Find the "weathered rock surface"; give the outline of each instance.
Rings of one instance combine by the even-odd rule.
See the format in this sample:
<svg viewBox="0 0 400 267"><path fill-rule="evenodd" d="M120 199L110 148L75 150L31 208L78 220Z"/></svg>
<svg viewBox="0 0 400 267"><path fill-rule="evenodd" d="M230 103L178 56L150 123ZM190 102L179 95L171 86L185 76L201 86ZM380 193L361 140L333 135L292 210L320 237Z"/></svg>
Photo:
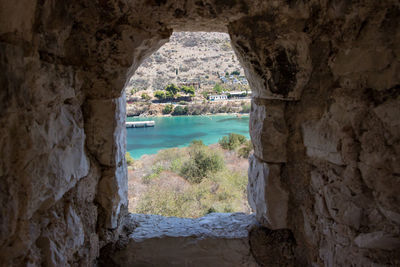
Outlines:
<svg viewBox="0 0 400 267"><path fill-rule="evenodd" d="M398 243L400 232L400 139L399 135L400 77L399 73L400 37L400 4L397 0L377 1L321 1L177 0L96 1L88 0L54 1L0 1L0 184L0 263L5 266L74 265L85 266L94 264L101 248L119 239L126 210L126 172L124 160L124 128L123 87L144 59L165 43L173 31L219 31L228 33L254 93L251 130L257 158L250 174L250 189L258 217L266 225L276 222L276 228L284 227L290 229L297 245L293 250L297 266L400 266ZM287 200L286 218L278 217L269 212L277 208L266 191L276 185L284 190L279 199Z"/></svg>
<svg viewBox="0 0 400 267"><path fill-rule="evenodd" d="M287 191L283 188L280 180L281 178L280 173L282 167L278 164L267 164L259 161L256 157L252 155L249 160L250 164L248 172L249 174L249 182L247 187L249 204L256 213L257 220L271 229L280 229L287 228L287 221L288 201L289 195Z"/></svg>
<svg viewBox="0 0 400 267"><path fill-rule="evenodd" d="M249 231L258 224L253 215L248 215L241 213L214 213L197 219L166 217L155 215L131 214L128 223L136 227L130 235L126 245L111 255L113 262L116 266L258 266L251 253L249 239Z"/></svg>

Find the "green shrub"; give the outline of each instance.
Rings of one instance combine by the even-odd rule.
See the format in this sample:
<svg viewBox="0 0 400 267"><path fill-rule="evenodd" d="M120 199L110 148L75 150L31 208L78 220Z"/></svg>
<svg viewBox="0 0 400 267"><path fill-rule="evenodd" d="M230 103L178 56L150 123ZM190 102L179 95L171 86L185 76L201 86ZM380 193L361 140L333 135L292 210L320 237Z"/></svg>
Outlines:
<svg viewBox="0 0 400 267"><path fill-rule="evenodd" d="M182 167L183 163L181 158L174 158L171 163L170 165L170 169L171 171L179 173L179 171Z"/></svg>
<svg viewBox="0 0 400 267"><path fill-rule="evenodd" d="M188 107L176 106L173 111L172 114L173 115L186 115L188 112Z"/></svg>
<svg viewBox="0 0 400 267"><path fill-rule="evenodd" d="M132 95L139 91L139 89L137 88L132 88L130 92L131 95L132 93Z"/></svg>
<svg viewBox="0 0 400 267"><path fill-rule="evenodd" d="M185 178L192 183L200 183L208 174L216 172L222 170L224 167L224 163L223 159L220 154L216 152L211 150L207 147L198 143L191 146L189 153L190 157L189 160L184 163L181 169L181 175Z"/></svg>
<svg viewBox="0 0 400 267"><path fill-rule="evenodd" d="M246 158L248 158L250 153L253 149L253 146L250 140L248 140L245 144L245 145L241 147L238 151L238 155L241 157Z"/></svg>
<svg viewBox="0 0 400 267"><path fill-rule="evenodd" d="M166 99L170 99L170 100L175 98L175 95L170 92L166 92Z"/></svg>
<svg viewBox="0 0 400 267"><path fill-rule="evenodd" d="M181 92L183 92L192 96L196 95L195 94L195 88L192 86L182 86L181 88Z"/></svg>
<svg viewBox="0 0 400 267"><path fill-rule="evenodd" d="M221 147L225 149L229 149L229 145L230 145L229 141L229 137L227 136L223 136L218 142Z"/></svg>
<svg viewBox="0 0 400 267"><path fill-rule="evenodd" d="M192 140L190 146L205 146L202 140Z"/></svg>
<svg viewBox="0 0 400 267"><path fill-rule="evenodd" d="M182 176L190 182L193 183L200 183L204 177L204 174L194 160L187 160L183 165L180 172Z"/></svg>
<svg viewBox="0 0 400 267"><path fill-rule="evenodd" d="M242 135L234 133L231 133L227 136L223 136L218 142L222 148L232 150L234 150L238 148L242 145L247 141L246 137Z"/></svg>
<svg viewBox="0 0 400 267"><path fill-rule="evenodd" d="M165 89L167 92L169 96L175 97L175 95L179 92L179 88L174 84L169 84L171 85L168 85Z"/></svg>
<svg viewBox="0 0 400 267"><path fill-rule="evenodd" d="M134 162L134 160L130 154L131 153L127 152L125 154L125 158L128 166L132 166Z"/></svg>
<svg viewBox="0 0 400 267"><path fill-rule="evenodd" d="M172 104L167 104L162 111L163 114L169 114L173 111L173 107L174 108Z"/></svg>
<svg viewBox="0 0 400 267"><path fill-rule="evenodd" d="M151 99L151 97L146 93L142 93L141 97L142 99L147 101Z"/></svg>
<svg viewBox="0 0 400 267"><path fill-rule="evenodd" d="M166 96L165 92L161 91L156 91L154 95L154 96L160 100L164 100L166 97Z"/></svg>
<svg viewBox="0 0 400 267"><path fill-rule="evenodd" d="M156 165L152 167L152 169L151 173L147 175L142 178L143 183L148 184L154 179L158 177L164 169L161 165Z"/></svg>

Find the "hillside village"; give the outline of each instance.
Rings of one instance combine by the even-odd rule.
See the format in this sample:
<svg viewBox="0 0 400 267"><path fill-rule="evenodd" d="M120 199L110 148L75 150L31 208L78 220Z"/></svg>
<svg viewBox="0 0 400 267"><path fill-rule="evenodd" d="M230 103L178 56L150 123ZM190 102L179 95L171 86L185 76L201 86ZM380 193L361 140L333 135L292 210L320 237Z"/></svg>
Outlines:
<svg viewBox="0 0 400 267"><path fill-rule="evenodd" d="M128 116L180 115L193 115L238 112L248 112L251 92L243 70L230 45L229 35L224 33L184 32L176 32L171 36L170 41L143 62L125 88L127 97L127 110Z"/></svg>

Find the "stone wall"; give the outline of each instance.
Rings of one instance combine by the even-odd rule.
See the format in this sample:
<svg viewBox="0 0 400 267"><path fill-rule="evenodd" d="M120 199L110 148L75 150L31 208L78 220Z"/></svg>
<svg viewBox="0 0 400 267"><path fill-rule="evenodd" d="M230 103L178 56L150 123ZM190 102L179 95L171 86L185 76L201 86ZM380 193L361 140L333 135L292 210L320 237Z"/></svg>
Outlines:
<svg viewBox="0 0 400 267"><path fill-rule="evenodd" d="M1 71L0 140L1 151L0 170L0 212L0 266L36 265L57 266L75 265L87 266L95 264L101 247L119 237L123 217L127 212L127 182L125 156L125 97L122 93L128 70L134 71L143 59L167 41L171 31L147 31L136 29L135 23L120 25L115 21L123 14L113 14L110 6L91 1L19 1L15 3L0 0L0 67Z"/></svg>
<svg viewBox="0 0 400 267"><path fill-rule="evenodd" d="M289 228L296 241L296 260L299 264L336 266L399 265L400 186L399 181L399 42L399 3L395 1L318 1L180 0L136 0L9 1L0 0L0 152L0 261L2 265L94 265L102 246L119 239L127 204L124 130L125 108L123 84L144 59L166 42L173 30L227 31L231 34L232 44L245 70L254 94L250 127L255 152L249 172L249 201L257 213L257 219L271 230L254 231L252 235L258 259L263 258L263 235L274 236L275 229Z"/></svg>
<svg viewBox="0 0 400 267"><path fill-rule="evenodd" d="M251 114L250 131L255 150L249 171L249 202L256 211L258 220L270 229L290 228L294 234L297 245L296 257L299 262L306 265L343 266L400 265L400 220L400 182L398 178L400 162L400 127L400 113L399 36L399 4L388 1L383 2L363 1L357 4L343 1L335 1L322 5L293 3L289 9L282 7L261 16L245 18L230 24L229 29L234 47L241 62L245 67L254 95Z"/></svg>

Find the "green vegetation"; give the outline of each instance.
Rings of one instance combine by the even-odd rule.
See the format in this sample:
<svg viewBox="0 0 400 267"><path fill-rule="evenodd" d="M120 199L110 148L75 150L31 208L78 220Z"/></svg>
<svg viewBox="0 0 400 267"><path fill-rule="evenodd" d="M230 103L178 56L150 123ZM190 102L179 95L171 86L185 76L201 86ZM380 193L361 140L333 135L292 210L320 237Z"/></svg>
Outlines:
<svg viewBox="0 0 400 267"><path fill-rule="evenodd" d="M154 179L158 178L162 171L164 170L162 166L160 165L154 165L151 173L143 177L142 180L144 184L148 184Z"/></svg>
<svg viewBox="0 0 400 267"><path fill-rule="evenodd" d="M195 88L192 86L183 86L180 88L179 88L174 84L169 84L169 85L165 87L165 92L161 90L156 91L154 94L154 96L160 100L170 99L170 100L181 97L182 96L178 93L181 92L188 95L193 96L195 95Z"/></svg>
<svg viewBox="0 0 400 267"><path fill-rule="evenodd" d="M129 152L126 152L125 154L125 158L128 166L132 166L134 162L134 160L132 156L131 156Z"/></svg>
<svg viewBox="0 0 400 267"><path fill-rule="evenodd" d="M232 71L231 74L232 75L238 75L239 76L240 75L240 71L238 70L234 70L236 71Z"/></svg>
<svg viewBox="0 0 400 267"><path fill-rule="evenodd" d="M166 96L165 92L161 91L156 91L154 94L154 96L160 100L164 100L166 97Z"/></svg>
<svg viewBox="0 0 400 267"><path fill-rule="evenodd" d="M174 98L179 91L179 89L175 84L172 84L168 85L165 89L167 92L167 97L170 98Z"/></svg>
<svg viewBox="0 0 400 267"><path fill-rule="evenodd" d="M211 148L205 145L200 141L193 141L190 147L184 148L174 148L161 151L155 156L150 173L142 178L146 188L140 197L135 209L130 211L135 213L156 214L166 216L189 217L200 217L212 212L240 212L247 211L246 196L247 175L246 170L240 171L229 169L224 160L222 154L223 151L219 148ZM181 178L178 174L182 174Z"/></svg>
<svg viewBox="0 0 400 267"><path fill-rule="evenodd" d="M191 148L189 155L190 156L189 160L184 163L181 169L181 175L191 183L199 183L208 175L216 172L224 168L224 163L221 155L211 150L201 142L197 141L192 143Z"/></svg>
<svg viewBox="0 0 400 267"><path fill-rule="evenodd" d="M141 96L142 99L148 101L152 98L146 93L142 93Z"/></svg>
<svg viewBox="0 0 400 267"><path fill-rule="evenodd" d="M217 83L213 88L214 91L219 94L223 92L224 88L221 84Z"/></svg>
<svg viewBox="0 0 400 267"><path fill-rule="evenodd" d="M182 86L181 88L181 92L184 92L186 94L190 94L188 95L194 96L195 94L195 88L192 86Z"/></svg>
<svg viewBox="0 0 400 267"><path fill-rule="evenodd" d="M172 114L173 115L187 115L188 113L188 107L176 106L173 111Z"/></svg>
<svg viewBox="0 0 400 267"><path fill-rule="evenodd" d="M240 147L237 152L240 157L244 158L248 158L250 154L253 149L253 146L251 140L247 140L243 145L243 146Z"/></svg>
<svg viewBox="0 0 400 267"><path fill-rule="evenodd" d="M139 91L139 89L137 88L132 88L130 92L131 96L132 95Z"/></svg>
<svg viewBox="0 0 400 267"><path fill-rule="evenodd" d="M230 150L235 150L239 148L240 146L244 145L247 141L246 137L242 135L234 133L229 133L229 135L228 136L224 136L218 142L222 148Z"/></svg>
<svg viewBox="0 0 400 267"><path fill-rule="evenodd" d="M174 107L172 104L167 104L162 111L163 114L169 114L173 111Z"/></svg>

